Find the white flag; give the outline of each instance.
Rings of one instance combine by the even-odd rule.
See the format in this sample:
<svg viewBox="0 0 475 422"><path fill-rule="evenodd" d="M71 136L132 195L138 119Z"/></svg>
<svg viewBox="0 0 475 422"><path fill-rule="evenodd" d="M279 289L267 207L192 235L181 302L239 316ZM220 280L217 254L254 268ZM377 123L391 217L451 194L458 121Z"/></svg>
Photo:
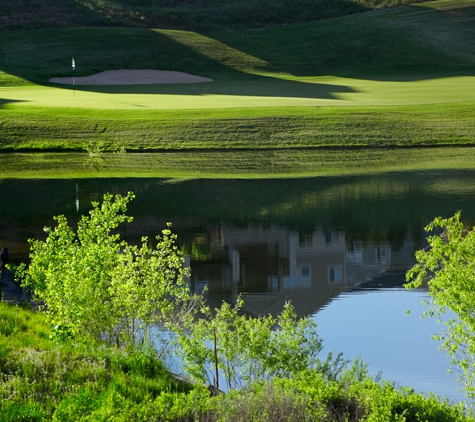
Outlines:
<svg viewBox="0 0 475 422"><path fill-rule="evenodd" d="M74 56L72 59L72 70L74 71L76 66L75 63Z"/></svg>

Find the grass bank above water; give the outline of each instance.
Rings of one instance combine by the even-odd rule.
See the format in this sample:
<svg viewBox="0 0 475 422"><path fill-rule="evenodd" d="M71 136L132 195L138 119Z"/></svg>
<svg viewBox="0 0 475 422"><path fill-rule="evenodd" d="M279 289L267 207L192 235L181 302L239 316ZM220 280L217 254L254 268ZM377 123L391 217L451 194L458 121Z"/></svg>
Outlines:
<svg viewBox="0 0 475 422"><path fill-rule="evenodd" d="M461 104L447 104L423 106L351 107L303 107L261 108L222 110L218 109L204 110L162 111L112 110L96 112L86 110L31 107L4 110L1 117L2 139L0 151L87 151L91 152L122 151L204 150L265 149L335 147L355 147L469 145L475 144L475 101Z"/></svg>
<svg viewBox="0 0 475 422"><path fill-rule="evenodd" d="M475 0L440 0L299 25L293 25L256 31L227 31L199 32L153 29L115 28L72 28L3 31L0 58L0 153L0 177L234 177L293 177L430 168L472 167L473 151L462 146L475 145L475 42ZM214 82L205 84L83 87L54 86L47 81L52 76L71 76L71 56L76 56L76 76L92 74L99 70L130 68L177 70L213 78ZM456 149L371 149L390 147L451 146Z"/></svg>

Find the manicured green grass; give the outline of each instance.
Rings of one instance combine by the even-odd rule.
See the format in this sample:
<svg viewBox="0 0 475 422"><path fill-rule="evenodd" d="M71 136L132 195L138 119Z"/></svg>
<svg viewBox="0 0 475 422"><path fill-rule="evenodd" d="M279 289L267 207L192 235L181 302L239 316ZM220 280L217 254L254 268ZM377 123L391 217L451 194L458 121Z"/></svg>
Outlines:
<svg viewBox="0 0 475 422"><path fill-rule="evenodd" d="M302 107L218 109L177 111L142 111L136 110L95 112L91 110L31 107L5 108L1 116L2 138L1 149L18 151L25 150L85 150L93 152L126 150L130 151L240 149L265 149L335 147L450 145L472 145L475 141L475 102L468 103L415 106L360 107Z"/></svg>
<svg viewBox="0 0 475 422"><path fill-rule="evenodd" d="M209 115L217 113L221 116L234 117L246 116L243 108L250 109L246 112L250 117L263 113L270 114L269 110L261 111L252 109L277 107L282 108L332 106L358 107L363 106L412 105L419 106L434 104L461 103L471 101L475 98L475 78L471 76L451 76L415 81L402 77L398 80L384 81L337 77L308 77L299 79L281 76L279 77L264 77L238 82L216 82L197 84L150 85L95 87L88 88L77 86L74 90L70 87L0 87L1 108L19 112L31 106L54 107L54 110L44 111L53 115L68 113L72 116L84 115L85 111L77 109L95 110L96 116L109 116L102 110L140 110L140 114L144 120L149 110L181 110L173 115L177 118L185 118L192 109L192 117L198 113L194 110L217 109L203 112ZM72 111L56 110L61 108L76 109ZM242 109L224 111L221 109ZM280 110L275 114L283 114Z"/></svg>
<svg viewBox="0 0 475 422"><path fill-rule="evenodd" d="M473 1L451 0L451 2L434 2L400 7L311 23L254 31L228 31L198 32L152 29L108 28L86 28L25 31L21 30L2 32L2 51L0 55L0 71L6 72L0 80L0 86L9 86L27 81L44 85L52 76L71 76L71 55L76 58L76 76L94 73L98 70L130 68L147 68L167 70L178 70L194 74L208 76L219 82L246 81L253 80L258 83L272 81L279 75L296 79L319 76L340 76L374 80L399 80L404 77L416 81L457 74L474 75L475 71L473 38L474 32ZM200 93L213 93L213 88L199 86ZM133 88L125 91L132 94L137 92ZM231 90L239 91L239 87L231 86ZM278 86L272 96L278 96ZM176 94L183 95L183 89Z"/></svg>
<svg viewBox="0 0 475 422"><path fill-rule="evenodd" d="M417 81L432 76L458 73L474 75L474 46L473 41L474 32L473 0L434 1L305 24L260 30L199 32L153 29L111 28L88 28L2 31L2 51L0 57L0 70L11 75L45 85L51 76L71 75L71 56L76 56L77 76L94 73L94 69L149 68L181 71L208 76L219 81L241 80L258 75L285 75L297 77L334 76L356 77L365 79L398 78L407 74ZM5 76L2 85L13 83L13 79Z"/></svg>
<svg viewBox="0 0 475 422"><path fill-rule="evenodd" d="M475 16L475 0L439 0L316 22L255 31L226 31L200 32L121 28L91 28L3 31L0 58L0 151L161 151L165 150L290 149L329 147L360 147L470 145L475 143ZM91 74L97 69L145 68L177 70L213 78L214 82L201 84L98 87L73 87L54 86L48 82L49 77L71 75L70 62L73 55L76 59L76 76Z"/></svg>

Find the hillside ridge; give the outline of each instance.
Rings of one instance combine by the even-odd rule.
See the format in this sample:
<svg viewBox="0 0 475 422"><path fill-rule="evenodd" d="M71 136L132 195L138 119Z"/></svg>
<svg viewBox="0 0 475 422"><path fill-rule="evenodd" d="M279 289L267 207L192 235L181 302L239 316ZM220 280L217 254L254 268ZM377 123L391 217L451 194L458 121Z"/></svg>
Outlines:
<svg viewBox="0 0 475 422"><path fill-rule="evenodd" d="M0 5L0 30L87 27L130 27L202 30L219 29L241 29L258 28L308 22L389 7L420 2L420 0L284 0L282 2L254 0L88 0L1 0Z"/></svg>

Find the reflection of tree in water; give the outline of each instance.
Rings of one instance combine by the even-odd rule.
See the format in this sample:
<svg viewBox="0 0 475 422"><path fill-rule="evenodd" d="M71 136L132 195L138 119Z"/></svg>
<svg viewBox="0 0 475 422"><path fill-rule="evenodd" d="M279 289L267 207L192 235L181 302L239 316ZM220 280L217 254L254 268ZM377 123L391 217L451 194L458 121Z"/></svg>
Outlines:
<svg viewBox="0 0 475 422"><path fill-rule="evenodd" d="M106 168L106 164L105 159L101 154L97 153L89 153L86 158L84 162L84 167L95 170L105 169Z"/></svg>
<svg viewBox="0 0 475 422"><path fill-rule="evenodd" d="M12 229L16 227L25 238L41 236L43 226L53 224L52 216L64 213L69 218L77 218L76 199L81 203L80 213L88 213L91 200L99 201L105 192L126 194L130 190L138 195L129 207L129 214L135 218L136 236L140 239L140 233L153 236L158 233L164 222L174 222L174 229L185 235L199 229L205 232L218 224L246 228L253 224L268 228L274 225L305 234L311 233L319 227L344 230L348 245L357 242L389 242L393 250L399 250L409 233L418 249L423 242L423 227L437 215L446 217L461 209L464 221L468 224L475 220L475 204L472 199L474 171L441 171L437 172L406 173L369 176L268 180L192 180L169 184L163 179L94 179L80 180L78 195L76 191L76 180L18 180L0 181L0 195L3 199L0 237L14 236ZM84 155L84 165L102 171L107 168L106 154ZM459 188L441 190L443 186L456 186ZM113 159L121 159L121 154L111 154Z"/></svg>
<svg viewBox="0 0 475 422"><path fill-rule="evenodd" d="M352 244L356 242L368 243L389 242L390 246L393 251L399 251L404 245L408 236L414 239L414 235L416 235L415 239L419 239L422 232L422 226L419 231L415 233L411 230L408 230L410 225L399 223L401 224L376 224L372 225L369 221L367 225L349 225L346 231L346 237L349 243ZM420 244L420 240L416 243Z"/></svg>

